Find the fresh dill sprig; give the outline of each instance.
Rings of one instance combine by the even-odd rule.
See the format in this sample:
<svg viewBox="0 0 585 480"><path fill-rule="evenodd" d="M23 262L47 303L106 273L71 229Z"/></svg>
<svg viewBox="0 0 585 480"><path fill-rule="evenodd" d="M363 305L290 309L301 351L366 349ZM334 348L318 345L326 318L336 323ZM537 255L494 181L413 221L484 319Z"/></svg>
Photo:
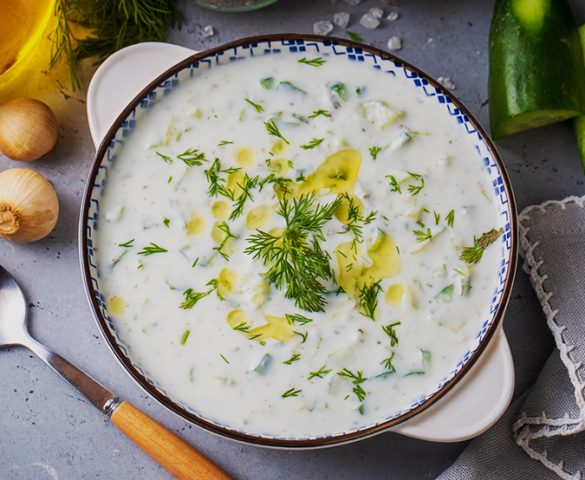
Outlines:
<svg viewBox="0 0 585 480"><path fill-rule="evenodd" d="M173 162L172 158L158 151L154 153L161 158L164 162L170 165L171 164L173 164Z"/></svg>
<svg viewBox="0 0 585 480"><path fill-rule="evenodd" d="M239 171L240 169L236 167L222 168L220 160L216 158L210 167L203 171L209 184L208 193L210 197L221 195L233 201L234 199L234 193L225 186L226 178L225 176Z"/></svg>
<svg viewBox="0 0 585 480"><path fill-rule="evenodd" d="M314 149L324 141L324 138L313 138L311 141L306 144L301 145L300 148L307 150L308 149Z"/></svg>
<svg viewBox="0 0 585 480"><path fill-rule="evenodd" d="M54 9L56 21L54 30L50 33L51 47L50 67L54 66L64 55L70 72L73 89L82 88L78 73L78 60L90 57L101 59L119 49L137 43L151 41L161 42L166 40L168 28L182 22L182 18L175 0L57 0ZM79 30L75 27L83 27L83 31L90 34L77 36L75 32Z"/></svg>
<svg viewBox="0 0 585 480"><path fill-rule="evenodd" d="M264 122L265 127L268 133L271 135L281 139L282 140L287 144L290 144L288 140L283 136L274 120L269 120Z"/></svg>
<svg viewBox="0 0 585 480"><path fill-rule="evenodd" d="M299 394L303 391L299 389L295 389L294 387L286 391L281 395L282 398L295 397L299 395Z"/></svg>
<svg viewBox="0 0 585 480"><path fill-rule="evenodd" d="M353 197L346 193L344 196L348 203L347 216L347 220L344 226L344 231L340 232L341 233L351 232L353 234L354 238L352 242L352 248L357 254L357 246L359 243L363 243L363 226L367 225L374 221L378 211L372 211L367 217L363 217L360 211L360 206L355 202Z"/></svg>
<svg viewBox="0 0 585 480"><path fill-rule="evenodd" d="M382 326L383 331L389 336L390 340L390 346L393 347L399 343L399 342L395 329L395 327L401 324L401 323L402 322L398 321L385 326Z"/></svg>
<svg viewBox="0 0 585 480"><path fill-rule="evenodd" d="M402 193L401 189L400 184L397 180L394 175L387 175L384 177L389 179L390 191L392 192L396 192L400 194Z"/></svg>
<svg viewBox="0 0 585 480"><path fill-rule="evenodd" d="M337 373L337 375L351 380L354 386L352 390L360 402L364 403L362 402L365 400L367 393L360 384L364 383L368 378L363 376L363 372L359 369L356 374L349 369L345 368Z"/></svg>
<svg viewBox="0 0 585 480"><path fill-rule="evenodd" d="M184 298L185 297L184 301L180 304L179 308L184 309L190 309L194 308L197 303L204 298L208 296L213 292L217 290L217 284L211 286L209 290L199 292L195 291L191 288L186 289L183 293ZM209 281L207 285L210 285Z"/></svg>
<svg viewBox="0 0 585 480"><path fill-rule="evenodd" d="M243 99L249 104L259 113L265 112L264 111L264 107L260 104L255 102L248 98Z"/></svg>
<svg viewBox="0 0 585 480"><path fill-rule="evenodd" d="M484 233L478 238L474 237L474 245L469 247L465 247L460 255L460 259L470 264L477 264L481 259L486 248L497 240L503 234L503 230L501 227L499 230L493 229Z"/></svg>
<svg viewBox="0 0 585 480"><path fill-rule="evenodd" d="M328 110L322 109L316 109L318 110L314 110L308 117L309 119L313 119L319 116L323 116L327 118L331 118L331 114Z"/></svg>
<svg viewBox="0 0 585 480"><path fill-rule="evenodd" d="M369 152L373 160L376 160L379 153L381 152L382 148L382 147L377 146L373 146L368 148Z"/></svg>
<svg viewBox="0 0 585 480"><path fill-rule="evenodd" d="M358 301L358 305L361 309L361 313L365 316L375 321L375 312L378 305L378 296L382 289L380 280L369 284L364 284L359 290Z"/></svg>
<svg viewBox="0 0 585 480"><path fill-rule="evenodd" d="M217 246L212 249L216 251L227 261L230 257L223 251L229 239L238 239L237 235L233 234L227 222L224 221L217 225L217 228L222 231L225 235L221 243Z"/></svg>
<svg viewBox="0 0 585 480"><path fill-rule="evenodd" d="M383 365L386 370L381 376L385 376L391 374L396 373L396 369L394 365L393 364L393 360L395 355L395 351L392 351L389 357L386 358L382 360L381 365Z"/></svg>
<svg viewBox="0 0 585 480"><path fill-rule="evenodd" d="M418 195L425 185L424 179L422 175L418 174L408 171L409 178L407 179L412 180L416 180L421 182L417 185L413 184L408 185L407 189L409 193L413 196L414 196Z"/></svg>
<svg viewBox="0 0 585 480"><path fill-rule="evenodd" d="M207 162L207 160L204 153L195 148L185 150L182 154L177 155L177 158L185 163L188 167L197 166L202 166L203 162Z"/></svg>
<svg viewBox="0 0 585 480"><path fill-rule="evenodd" d="M281 86L293 91L301 93L306 95L307 93L306 91L295 85L292 82L284 80L286 81L280 81L278 86L281 87Z"/></svg>
<svg viewBox="0 0 585 480"><path fill-rule="evenodd" d="M168 250L152 242L151 242L149 246L143 247L143 249L137 254L147 256L158 253L163 253L168 252Z"/></svg>
<svg viewBox="0 0 585 480"><path fill-rule="evenodd" d="M351 40L357 42L363 42L363 39L361 35L355 32L351 31L346 31L346 33L350 39Z"/></svg>
<svg viewBox="0 0 585 480"><path fill-rule="evenodd" d="M301 339L301 344L306 342L306 341L308 337L308 332L304 332L294 331L292 333L300 337Z"/></svg>
<svg viewBox="0 0 585 480"><path fill-rule="evenodd" d="M288 360L284 361L283 360L283 364L290 365L292 365L292 363L297 361L300 360L301 356L302 355L298 353L294 353Z"/></svg>
<svg viewBox="0 0 585 480"><path fill-rule="evenodd" d="M332 369L327 369L326 365L321 366L318 370L309 373L308 379L310 380L314 378L318 378L323 379L325 375L331 373Z"/></svg>
<svg viewBox="0 0 585 480"><path fill-rule="evenodd" d="M267 176L259 181L258 185L261 192L265 185L270 183L276 185L280 188L282 192L287 193L288 191L288 183L292 182L292 180L287 178L277 176L275 173L271 173Z"/></svg>
<svg viewBox="0 0 585 480"><path fill-rule="evenodd" d="M454 217L455 213L453 208L452 210L449 211L445 218L447 222L447 224L451 227L453 227L454 223Z"/></svg>
<svg viewBox="0 0 585 480"><path fill-rule="evenodd" d="M190 335L191 332L188 328L187 330L185 330L182 336L180 343L181 345L185 345Z"/></svg>
<svg viewBox="0 0 585 480"><path fill-rule="evenodd" d="M238 197L233 205L233 209L229 217L229 220L232 221L238 218L243 213L246 201L249 200L253 201L253 197L252 190L258 185L259 181L259 177L257 176L250 178L246 172L243 180L241 184L238 185L242 191Z"/></svg>
<svg viewBox="0 0 585 480"><path fill-rule="evenodd" d="M299 324L300 325L304 325L313 321L313 320L300 314L285 314L285 318L286 318L289 325Z"/></svg>
<svg viewBox="0 0 585 480"><path fill-rule="evenodd" d="M314 194L290 200L285 197L279 201L280 207L277 213L286 221L286 227L282 233L277 235L259 230L247 239L248 245L244 252L264 262L269 268L265 275L267 279L279 289L285 289L285 297L294 300L297 307L307 311L320 311L324 310L326 289L322 282L333 278L329 262L330 256L320 245L325 240L322 228L328 222L339 207L341 201L340 197L328 204L317 204Z"/></svg>
<svg viewBox="0 0 585 480"><path fill-rule="evenodd" d="M317 67L324 65L327 61L321 57L317 57L313 59L309 59L302 57L304 58L299 59L297 63L302 63L310 66Z"/></svg>
<svg viewBox="0 0 585 480"><path fill-rule="evenodd" d="M133 243L135 240L136 239L132 239L128 241L127 242L118 244L119 247L130 248L134 246Z"/></svg>
<svg viewBox="0 0 585 480"><path fill-rule="evenodd" d="M431 230L428 226L426 230L423 230L424 226L424 225L419 229L413 231L413 232L416 237L417 242L421 242L430 241L433 237Z"/></svg>

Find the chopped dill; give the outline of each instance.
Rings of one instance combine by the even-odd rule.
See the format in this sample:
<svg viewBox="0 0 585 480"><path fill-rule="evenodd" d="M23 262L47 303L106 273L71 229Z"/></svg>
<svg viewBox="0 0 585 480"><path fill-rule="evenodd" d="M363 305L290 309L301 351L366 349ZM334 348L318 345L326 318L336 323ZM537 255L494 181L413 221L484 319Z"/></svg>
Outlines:
<svg viewBox="0 0 585 480"><path fill-rule="evenodd" d="M314 378L318 378L323 379L325 375L331 373L332 369L327 369L326 365L321 366L318 370L309 373L308 379L310 380Z"/></svg>
<svg viewBox="0 0 585 480"><path fill-rule="evenodd" d="M180 345L185 345L187 341L191 332L188 328L183 334L180 343L182 344Z"/></svg>
<svg viewBox="0 0 585 480"><path fill-rule="evenodd" d="M330 86L330 90L337 94L342 100L347 101L349 97L348 94L345 84L341 82L338 82Z"/></svg>
<svg viewBox="0 0 585 480"><path fill-rule="evenodd" d="M303 390L292 388L290 388L290 389L284 392L281 396L282 398L295 397L299 395L302 391Z"/></svg>
<svg viewBox="0 0 585 480"><path fill-rule="evenodd" d="M225 186L226 178L225 176L241 170L237 167L233 167L222 169L220 160L216 158L210 167L203 171L209 184L208 193L210 197L221 195L233 201L234 199L234 193Z"/></svg>
<svg viewBox="0 0 585 480"><path fill-rule="evenodd" d="M220 354L220 356L223 360L225 363L230 364L229 360L222 354Z"/></svg>
<svg viewBox="0 0 585 480"><path fill-rule="evenodd" d="M283 364L290 365L292 365L292 363L297 361L300 360L301 356L299 353L294 353L288 360L284 361L283 360Z"/></svg>
<svg viewBox="0 0 585 480"><path fill-rule="evenodd" d="M347 31L346 33L350 40L357 42L363 42L363 39L361 35L355 32L351 31Z"/></svg>
<svg viewBox="0 0 585 480"><path fill-rule="evenodd" d="M297 63L303 63L310 66L314 67L318 67L324 65L327 61L321 57L317 57L313 59L309 59L302 57L304 58L299 59Z"/></svg>
<svg viewBox="0 0 585 480"><path fill-rule="evenodd" d="M360 402L364 403L363 402L365 399L367 394L361 385L361 384L367 380L367 378L363 376L363 371L359 370L355 373L345 367L344 369L338 372L337 371L337 375L351 380L354 386L352 390Z"/></svg>
<svg viewBox="0 0 585 480"><path fill-rule="evenodd" d="M170 228L171 220L170 218L166 218L166 216L163 220L163 223L166 228Z"/></svg>
<svg viewBox="0 0 585 480"><path fill-rule="evenodd" d="M157 151L156 154L158 156L166 163L170 165L171 164L173 164L173 162L172 158Z"/></svg>
<svg viewBox="0 0 585 480"><path fill-rule="evenodd" d="M313 320L300 314L285 314L285 318L287 319L288 324L293 325L295 324L304 325L313 321Z"/></svg>
<svg viewBox="0 0 585 480"><path fill-rule="evenodd" d="M184 298L185 297L184 301L180 304L179 308L184 309L190 309L194 308L197 303L204 298L208 296L215 291L219 298L223 299L220 295L218 289L218 283L217 279L212 279L206 285L212 287L207 290L201 292L197 292L190 288L186 289L183 293Z"/></svg>
<svg viewBox="0 0 585 480"><path fill-rule="evenodd" d="M409 178L407 179L412 180L420 181L419 185L413 184L408 185L407 189L409 193L413 196L415 196L419 194L422 189L423 189L425 184L424 179L422 175L418 174L408 171Z"/></svg>
<svg viewBox="0 0 585 480"><path fill-rule="evenodd" d="M243 99L249 104L259 113L265 112L264 111L264 107L260 104L255 102L248 98Z"/></svg>
<svg viewBox="0 0 585 480"><path fill-rule="evenodd" d="M260 80L260 83L263 88L268 90L273 88L274 80L274 78L272 77L267 77Z"/></svg>
<svg viewBox="0 0 585 480"><path fill-rule="evenodd" d="M400 194L402 193L401 188L399 183L396 179L394 175L387 175L384 177L389 179L390 191L392 192L396 192Z"/></svg>
<svg viewBox="0 0 585 480"><path fill-rule="evenodd" d="M301 343L305 343L308 337L308 332L304 332L293 331L294 334L299 336L302 340L301 339Z"/></svg>
<svg viewBox="0 0 585 480"><path fill-rule="evenodd" d="M423 242L432 240L433 236L430 228L428 226L426 230L426 231L422 229L424 225L420 229L412 231L416 237L417 242Z"/></svg>
<svg viewBox="0 0 585 480"><path fill-rule="evenodd" d="M393 364L393 360L395 355L395 351L392 351L389 357L386 358L382 360L381 364L386 370L387 371L380 375L383 376L387 376L387 375L396 373L396 369L394 365Z"/></svg>
<svg viewBox="0 0 585 480"><path fill-rule="evenodd" d="M119 247L130 248L134 246L133 243L135 240L136 239L132 239L128 241L127 242L118 244Z"/></svg>
<svg viewBox="0 0 585 480"><path fill-rule="evenodd" d="M202 166L203 162L207 162L207 160L204 153L195 148L185 150L183 153L181 153L176 157L184 163L189 167L196 166Z"/></svg>
<svg viewBox="0 0 585 480"><path fill-rule="evenodd" d="M328 110L322 109L316 109L318 110L314 110L308 117L309 119L313 119L319 116L323 116L327 118L331 118L331 114Z"/></svg>
<svg viewBox="0 0 585 480"><path fill-rule="evenodd" d="M219 147L221 147L235 143L233 141L223 140L222 140L216 145Z"/></svg>
<svg viewBox="0 0 585 480"><path fill-rule="evenodd" d="M311 149L315 148L319 145L324 141L324 138L313 138L309 143L301 145L300 148L307 150L307 149Z"/></svg>
<svg viewBox="0 0 585 480"><path fill-rule="evenodd" d="M326 289L322 282L333 278L329 262L330 256L320 245L324 240L323 227L332 217L334 213L340 206L341 197L330 203L322 205L317 202L313 194L290 200L285 197L279 201L280 207L277 213L286 221L286 227L281 234L273 234L259 230L247 239L248 243L245 253L261 259L269 268L265 275L269 282L275 285L277 289L285 289L285 297L294 300L297 307L309 311L323 311L326 303L325 298Z"/></svg>
<svg viewBox="0 0 585 480"><path fill-rule="evenodd" d="M447 224L451 227L453 227L454 223L454 217L455 213L453 209L449 211L445 218L447 222Z"/></svg>
<svg viewBox="0 0 585 480"><path fill-rule="evenodd" d="M274 120L269 120L264 122L265 127L268 133L271 135L281 139L282 140L287 144L290 144L288 140L283 136Z"/></svg>
<svg viewBox="0 0 585 480"><path fill-rule="evenodd" d="M149 246L143 247L143 249L137 254L147 256L158 253L163 253L168 252L168 250L152 242L151 242Z"/></svg>
<svg viewBox="0 0 585 480"><path fill-rule="evenodd" d="M281 87L281 86L293 91L294 91L298 92L304 94L308 93L304 90L295 85L292 82L284 80L286 81L280 81L278 86Z"/></svg>
<svg viewBox="0 0 585 480"><path fill-rule="evenodd" d="M224 221L217 225L217 228L222 231L225 235L222 241L217 247L213 247L213 250L217 251L226 261L229 260L229 256L223 250L230 238L237 239L238 237L232 233L228 223Z"/></svg>
<svg viewBox="0 0 585 480"><path fill-rule="evenodd" d="M233 221L239 217L243 213L246 201L249 200L253 201L252 190L257 186L259 181L259 177L257 176L250 178L246 172L243 180L241 184L238 184L242 191L242 192L235 201L233 205L233 209L230 215L229 220Z"/></svg>
<svg viewBox="0 0 585 480"><path fill-rule="evenodd" d="M435 211L433 211L435 222L436 225L439 225L441 217L440 213Z"/></svg>
<svg viewBox="0 0 585 480"><path fill-rule="evenodd" d="M390 340L390 346L393 347L399 343L399 342L395 329L395 327L401 324L401 323L402 322L398 321L385 326L382 326L383 331L389 336Z"/></svg>
<svg viewBox="0 0 585 480"><path fill-rule="evenodd" d="M239 331L243 333L245 333L249 332L250 328L250 326L244 321L233 327L233 330Z"/></svg>
<svg viewBox="0 0 585 480"><path fill-rule="evenodd" d="M358 305L361 309L361 313L365 316L375 321L375 312L378 305L378 296L382 289L380 280L369 284L364 284L359 290Z"/></svg>
<svg viewBox="0 0 585 480"><path fill-rule="evenodd" d="M481 259L486 248L497 240L503 234L503 230L501 227L499 230L493 229L484 233L478 238L474 237L474 245L469 247L465 247L460 255L460 259L470 264L477 264Z"/></svg>
<svg viewBox="0 0 585 480"><path fill-rule="evenodd" d="M373 147L369 147L369 152L373 160L376 160L379 153L381 152L382 148L383 147L375 146L371 146Z"/></svg>

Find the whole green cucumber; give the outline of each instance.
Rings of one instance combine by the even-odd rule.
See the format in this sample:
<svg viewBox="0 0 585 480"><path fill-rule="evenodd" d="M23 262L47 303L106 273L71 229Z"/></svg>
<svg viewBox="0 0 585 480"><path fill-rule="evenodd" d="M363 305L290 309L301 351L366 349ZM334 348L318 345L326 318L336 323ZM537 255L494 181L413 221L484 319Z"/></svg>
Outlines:
<svg viewBox="0 0 585 480"><path fill-rule="evenodd" d="M585 66L576 21L566 0L496 0L490 33L489 48L490 67L488 87L492 135L496 138L585 114Z"/></svg>

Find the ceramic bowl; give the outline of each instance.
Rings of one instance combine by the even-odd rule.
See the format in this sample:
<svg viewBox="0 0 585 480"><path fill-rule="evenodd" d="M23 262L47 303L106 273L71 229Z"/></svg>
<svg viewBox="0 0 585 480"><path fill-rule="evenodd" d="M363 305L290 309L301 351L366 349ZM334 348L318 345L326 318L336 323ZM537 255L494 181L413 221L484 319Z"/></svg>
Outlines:
<svg viewBox="0 0 585 480"><path fill-rule="evenodd" d="M387 430L421 413L442 397L464 377L486 348L501 322L510 294L516 266L517 248L516 210L510 183L503 164L487 134L462 103L436 81L415 67L384 51L342 39L309 35L286 34L255 37L239 40L193 55L169 69L153 81L127 105L108 131L98 150L90 172L82 206L80 229L80 252L84 281L92 309L107 342L125 369L145 390L162 404L192 423L232 439L259 445L294 449L336 445L364 438ZM246 57L273 55L284 55L298 52L340 57L346 60L350 69L353 62L364 63L389 75L403 77L421 99L438 103L444 111L443 121L452 123L473 146L477 156L468 160L481 163L487 180L493 189L504 232L497 244L498 252L498 280L490 299L490 312L481 323L469 348L451 371L447 372L439 383L404 408L392 412L375 423L339 434L305 438L285 438L273 435L253 435L232 428L215 419L206 418L186 405L175 400L168 394L134 362L127 348L117 335L115 324L110 317L104 296L100 293L100 278L93 239L99 227L98 220L101 198L111 170L115 168L116 156L141 119L158 100L204 69L217 68Z"/></svg>

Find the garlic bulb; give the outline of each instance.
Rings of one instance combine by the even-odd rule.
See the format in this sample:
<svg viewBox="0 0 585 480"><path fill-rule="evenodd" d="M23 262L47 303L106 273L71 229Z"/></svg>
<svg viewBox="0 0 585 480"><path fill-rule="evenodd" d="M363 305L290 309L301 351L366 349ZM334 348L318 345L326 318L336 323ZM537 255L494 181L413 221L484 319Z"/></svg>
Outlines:
<svg viewBox="0 0 585 480"><path fill-rule="evenodd" d="M15 160L24 161L33 161L45 155L54 149L57 141L57 123L54 113L46 104L34 99L21 98L13 100L0 106L0 152Z"/></svg>
<svg viewBox="0 0 585 480"><path fill-rule="evenodd" d="M56 192L50 182L38 173L30 169L22 168L15 168L0 172L0 237L17 242L30 242L38 240L46 236L53 230L58 218L59 204Z"/></svg>

